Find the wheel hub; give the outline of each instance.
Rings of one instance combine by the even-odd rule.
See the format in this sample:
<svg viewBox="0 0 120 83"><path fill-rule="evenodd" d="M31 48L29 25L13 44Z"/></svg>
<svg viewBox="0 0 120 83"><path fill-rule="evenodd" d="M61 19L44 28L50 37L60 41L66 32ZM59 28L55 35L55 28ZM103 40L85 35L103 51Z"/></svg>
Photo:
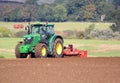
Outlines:
<svg viewBox="0 0 120 83"><path fill-rule="evenodd" d="M62 47L61 43L57 43L56 46L56 51L59 56L62 52Z"/></svg>

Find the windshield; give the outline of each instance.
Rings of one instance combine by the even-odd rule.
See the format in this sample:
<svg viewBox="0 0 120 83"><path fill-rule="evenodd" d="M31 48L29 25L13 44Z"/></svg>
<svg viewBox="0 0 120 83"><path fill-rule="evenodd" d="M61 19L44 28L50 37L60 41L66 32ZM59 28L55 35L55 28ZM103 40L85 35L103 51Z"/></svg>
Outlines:
<svg viewBox="0 0 120 83"><path fill-rule="evenodd" d="M53 34L54 34L54 31L53 26L47 26L47 29L48 33Z"/></svg>
<svg viewBox="0 0 120 83"><path fill-rule="evenodd" d="M44 34L49 33L50 34L54 34L54 31L53 26L48 26L40 25L42 26L38 25L33 25L35 26L31 26L31 34Z"/></svg>
<svg viewBox="0 0 120 83"><path fill-rule="evenodd" d="M37 34L39 30L39 27L37 27L33 26L32 29L32 34Z"/></svg>
<svg viewBox="0 0 120 83"><path fill-rule="evenodd" d="M42 26L32 26L31 31L32 34L42 34L43 32L42 28L44 27Z"/></svg>

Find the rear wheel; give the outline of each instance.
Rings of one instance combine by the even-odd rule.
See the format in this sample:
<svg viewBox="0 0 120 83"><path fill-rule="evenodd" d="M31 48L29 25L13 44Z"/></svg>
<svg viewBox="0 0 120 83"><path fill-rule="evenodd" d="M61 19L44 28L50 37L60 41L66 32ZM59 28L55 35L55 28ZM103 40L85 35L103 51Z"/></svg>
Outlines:
<svg viewBox="0 0 120 83"><path fill-rule="evenodd" d="M26 58L27 56L27 54L22 54L19 52L19 48L22 44L23 43L18 43L15 48L15 54L16 58Z"/></svg>
<svg viewBox="0 0 120 83"><path fill-rule="evenodd" d="M53 56L57 57L58 58L62 58L63 56L63 41L59 38L55 40L53 50Z"/></svg>
<svg viewBox="0 0 120 83"><path fill-rule="evenodd" d="M48 53L47 54L48 49L47 45L43 43L41 43L37 44L37 46L35 48L35 57L37 58L41 57L42 58L46 58Z"/></svg>

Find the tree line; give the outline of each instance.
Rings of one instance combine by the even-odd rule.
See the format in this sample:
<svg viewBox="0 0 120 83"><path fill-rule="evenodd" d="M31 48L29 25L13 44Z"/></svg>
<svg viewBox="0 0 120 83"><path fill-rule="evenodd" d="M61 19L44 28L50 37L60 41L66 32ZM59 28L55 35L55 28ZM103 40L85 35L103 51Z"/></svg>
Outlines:
<svg viewBox="0 0 120 83"><path fill-rule="evenodd" d="M1 21L34 21L49 21L56 22L73 21L100 21L102 15L105 15L105 21L112 21L115 19L111 16L115 14L115 17L117 16L116 13L119 13L120 8L120 0L87 0L55 0L55 2L51 4L43 4L39 5L37 2L37 0L26 0L22 7L15 8L13 9L9 8L9 6L5 6L3 10L3 11L0 12L1 13L0 15Z"/></svg>

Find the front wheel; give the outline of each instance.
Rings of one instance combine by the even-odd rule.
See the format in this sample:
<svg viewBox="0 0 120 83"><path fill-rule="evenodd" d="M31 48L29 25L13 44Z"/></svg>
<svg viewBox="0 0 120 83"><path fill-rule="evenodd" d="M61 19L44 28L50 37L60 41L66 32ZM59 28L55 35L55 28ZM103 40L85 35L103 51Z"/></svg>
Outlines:
<svg viewBox="0 0 120 83"><path fill-rule="evenodd" d="M63 41L59 38L57 38L54 42L53 52L53 56L57 57L58 58L62 58L63 56Z"/></svg>
<svg viewBox="0 0 120 83"><path fill-rule="evenodd" d="M35 57L37 58L41 58L39 57L43 58L46 58L48 53L47 54L48 49L47 45L43 43L41 43L37 44L37 46L35 48Z"/></svg>
<svg viewBox="0 0 120 83"><path fill-rule="evenodd" d="M16 58L26 58L27 56L27 54L22 54L19 52L19 48L22 44L23 43L18 43L15 48L15 54Z"/></svg>

